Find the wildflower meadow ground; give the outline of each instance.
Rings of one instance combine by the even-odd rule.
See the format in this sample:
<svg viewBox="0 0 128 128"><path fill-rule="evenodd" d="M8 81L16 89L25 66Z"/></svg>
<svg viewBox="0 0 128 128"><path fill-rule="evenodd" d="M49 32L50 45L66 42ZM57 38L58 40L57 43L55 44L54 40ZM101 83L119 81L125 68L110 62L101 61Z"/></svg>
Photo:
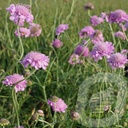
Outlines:
<svg viewBox="0 0 128 128"><path fill-rule="evenodd" d="M5 0L1 0L0 9L0 61L0 128L128 128L128 4L127 0Z"/></svg>

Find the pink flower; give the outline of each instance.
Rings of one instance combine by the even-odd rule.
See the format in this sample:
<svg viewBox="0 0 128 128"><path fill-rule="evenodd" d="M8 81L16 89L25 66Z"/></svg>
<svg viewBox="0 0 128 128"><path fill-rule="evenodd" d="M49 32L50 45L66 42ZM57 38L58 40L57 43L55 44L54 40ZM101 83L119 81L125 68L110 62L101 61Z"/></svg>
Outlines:
<svg viewBox="0 0 128 128"><path fill-rule="evenodd" d="M15 85L15 90L16 92L20 91L24 91L26 87L27 81L23 79L25 78L21 75L17 74L12 74L14 75L6 76L6 78L2 83L6 85L6 86L10 86ZM21 82L20 83L20 81L21 81Z"/></svg>
<svg viewBox="0 0 128 128"><path fill-rule="evenodd" d="M56 35L58 36L66 30L68 29L68 24L60 24L56 29Z"/></svg>
<svg viewBox="0 0 128 128"><path fill-rule="evenodd" d="M102 42L104 43L101 42L99 43L95 44L93 49L90 53L90 55L93 59L94 58L95 61L97 62L97 61L102 59L103 56L107 57L108 59L113 52L114 52L114 47L112 43L110 42Z"/></svg>
<svg viewBox="0 0 128 128"><path fill-rule="evenodd" d="M127 39L126 38L126 36L123 32L119 31L115 33L114 36L119 38L123 40Z"/></svg>
<svg viewBox="0 0 128 128"><path fill-rule="evenodd" d="M124 22L128 20L128 16L126 12L124 10L118 9L120 10L117 10L113 12L110 13L108 19L110 23L120 23Z"/></svg>
<svg viewBox="0 0 128 128"><path fill-rule="evenodd" d="M103 20L104 18L107 23L108 21L108 14L104 12L103 11L100 15L100 16Z"/></svg>
<svg viewBox="0 0 128 128"><path fill-rule="evenodd" d="M88 47L87 47L83 45L77 45L76 49L75 49L74 53L80 56L88 57L87 56L89 55L89 51Z"/></svg>
<svg viewBox="0 0 128 128"><path fill-rule="evenodd" d="M31 23L29 28L30 32L30 36L33 36L31 37L36 36L40 36L40 35L42 31L41 26L39 24Z"/></svg>
<svg viewBox="0 0 128 128"><path fill-rule="evenodd" d="M46 70L46 66L47 67L49 62L49 58L44 54L37 52L31 51L33 52L28 53L23 59L21 62L24 66L25 68L29 65L30 65L36 69L37 69L37 70L41 68L45 70Z"/></svg>
<svg viewBox="0 0 128 128"><path fill-rule="evenodd" d="M7 8L7 11L10 12L11 16L10 15L10 20L19 25L20 26L24 26L24 23L25 21L29 23L32 23L33 19L34 19L32 14L30 12L30 7L28 7L24 5L18 5L20 4L17 5L11 4L10 7Z"/></svg>
<svg viewBox="0 0 128 128"><path fill-rule="evenodd" d="M62 43L59 39L57 39L52 42L52 46L55 48L59 48L63 45L63 41Z"/></svg>
<svg viewBox="0 0 128 128"><path fill-rule="evenodd" d="M69 64L74 65L79 64L83 64L84 62L84 61L80 59L80 56L74 53L70 56L70 58L68 62Z"/></svg>
<svg viewBox="0 0 128 128"><path fill-rule="evenodd" d="M53 96L51 100L48 100L48 104L52 107L53 111L57 112L61 112L65 113L65 111L67 107L67 106L63 100L62 99L55 96Z"/></svg>
<svg viewBox="0 0 128 128"><path fill-rule="evenodd" d="M79 33L80 38L85 38L91 36L95 31L92 26L85 26Z"/></svg>
<svg viewBox="0 0 128 128"><path fill-rule="evenodd" d="M30 30L26 28L19 28L19 35L18 34L18 30L15 31L15 35L17 36L22 36L20 37L26 36L24 37L29 37L30 33Z"/></svg>
<svg viewBox="0 0 128 128"><path fill-rule="evenodd" d="M16 128L25 128L22 126L18 127L18 126L13 127Z"/></svg>
<svg viewBox="0 0 128 128"><path fill-rule="evenodd" d="M90 40L91 39L93 44L99 43L100 42L104 42L104 38L102 32L98 30L94 30L96 31L90 36Z"/></svg>
<svg viewBox="0 0 128 128"><path fill-rule="evenodd" d="M120 68L124 68L126 63L128 62L127 56L121 53L114 53L116 54L112 54L108 60L109 65L113 68L111 69Z"/></svg>
<svg viewBox="0 0 128 128"><path fill-rule="evenodd" d="M93 26L96 26L102 23L103 21L104 23L104 19L100 18L102 17L98 17L95 15L93 16L91 16L90 21Z"/></svg>

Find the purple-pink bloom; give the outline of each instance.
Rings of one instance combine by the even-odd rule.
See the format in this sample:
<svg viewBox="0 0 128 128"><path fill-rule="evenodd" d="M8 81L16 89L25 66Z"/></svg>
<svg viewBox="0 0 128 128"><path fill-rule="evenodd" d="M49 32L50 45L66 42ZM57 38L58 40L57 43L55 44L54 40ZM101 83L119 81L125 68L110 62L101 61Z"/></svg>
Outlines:
<svg viewBox="0 0 128 128"><path fill-rule="evenodd" d="M83 64L84 62L84 61L80 59L80 56L74 53L70 56L70 58L68 62L69 64L74 65L79 64Z"/></svg>
<svg viewBox="0 0 128 128"><path fill-rule="evenodd" d="M128 21L127 21L124 26L125 26L125 29L128 29Z"/></svg>
<svg viewBox="0 0 128 128"><path fill-rule="evenodd" d="M117 10L113 12L110 13L108 19L109 22L112 23L120 23L124 22L128 20L128 16L126 12L124 10L118 9L120 10Z"/></svg>
<svg viewBox="0 0 128 128"><path fill-rule="evenodd" d="M48 104L52 107L53 111L57 112L61 112L65 113L67 106L63 100L62 99L55 96L52 96L54 97L50 100L48 100Z"/></svg>
<svg viewBox="0 0 128 128"><path fill-rule="evenodd" d="M104 42L104 38L102 32L98 30L94 30L96 31L90 36L90 38L93 44L99 43L100 42Z"/></svg>
<svg viewBox="0 0 128 128"><path fill-rule="evenodd" d="M89 51L88 47L85 46L81 44L82 45L77 45L76 50L75 48L74 53L80 56L88 57L87 56L89 55Z"/></svg>
<svg viewBox="0 0 128 128"><path fill-rule="evenodd" d="M123 32L119 31L115 33L114 36L119 38L123 40L127 39L126 38L126 36Z"/></svg>
<svg viewBox="0 0 128 128"><path fill-rule="evenodd" d="M124 24L120 23L119 26L122 31L126 31L127 29L127 28Z"/></svg>
<svg viewBox="0 0 128 128"><path fill-rule="evenodd" d="M128 52L128 50L126 49L124 49L120 52L123 54L127 54Z"/></svg>
<svg viewBox="0 0 128 128"><path fill-rule="evenodd" d="M110 57L110 56L114 51L114 47L112 43L110 42L100 42L96 44L95 44L93 49L90 53L90 56L95 59L93 60L97 62L99 60L101 60L103 56L104 56L108 58Z"/></svg>
<svg viewBox="0 0 128 128"><path fill-rule="evenodd" d="M30 36L32 37L36 36L40 36L40 35L42 31L41 25L33 23L31 23L29 28L30 32Z"/></svg>
<svg viewBox="0 0 128 128"><path fill-rule="evenodd" d="M22 126L18 127L18 126L13 127L16 128L25 128Z"/></svg>
<svg viewBox="0 0 128 128"><path fill-rule="evenodd" d="M80 38L85 38L91 36L95 31L92 26L86 26L82 29L81 30L79 33Z"/></svg>
<svg viewBox="0 0 128 128"><path fill-rule="evenodd" d="M52 43L52 46L55 48L61 48L59 47L63 46L63 41L62 43L59 39L55 39Z"/></svg>
<svg viewBox="0 0 128 128"><path fill-rule="evenodd" d="M29 37L30 33L30 30L26 28L19 28L19 34L17 29L15 32L15 34L18 38L18 36L25 37Z"/></svg>
<svg viewBox="0 0 128 128"><path fill-rule="evenodd" d="M113 68L111 69L120 68L124 68L126 63L128 62L127 56L121 53L114 53L116 54L112 54L108 60L109 65Z"/></svg>
<svg viewBox="0 0 128 128"><path fill-rule="evenodd" d="M29 23L32 23L34 18L33 17L33 16L30 12L30 8L26 7L28 6L17 4L19 5L12 4L7 8L6 8L9 13L11 14L10 19L12 21L20 26L24 26L24 23L25 21Z"/></svg>
<svg viewBox="0 0 128 128"><path fill-rule="evenodd" d="M58 36L66 30L68 29L68 24L60 24L56 29L56 35Z"/></svg>
<svg viewBox="0 0 128 128"><path fill-rule="evenodd" d="M41 68L45 70L46 70L46 68L48 65L49 61L49 57L44 54L37 52L33 51L29 53L23 58L24 59L20 62L23 64L25 68L29 66L27 65L30 65L36 69L37 70Z"/></svg>
<svg viewBox="0 0 128 128"><path fill-rule="evenodd" d="M27 81L23 79L25 78L21 75L17 74L12 74L14 75L6 76L6 77L4 81L1 82L7 86L11 86L15 85L15 90L16 92L20 91L24 91L26 87Z"/></svg>
<svg viewBox="0 0 128 128"><path fill-rule="evenodd" d="M91 16L90 20L90 24L91 22L92 26L96 26L102 23L103 21L104 23L104 19L100 17L98 17L95 15L93 16Z"/></svg>
<svg viewBox="0 0 128 128"><path fill-rule="evenodd" d="M104 18L107 23L108 21L108 14L104 12L103 11L100 15L100 16L103 20Z"/></svg>

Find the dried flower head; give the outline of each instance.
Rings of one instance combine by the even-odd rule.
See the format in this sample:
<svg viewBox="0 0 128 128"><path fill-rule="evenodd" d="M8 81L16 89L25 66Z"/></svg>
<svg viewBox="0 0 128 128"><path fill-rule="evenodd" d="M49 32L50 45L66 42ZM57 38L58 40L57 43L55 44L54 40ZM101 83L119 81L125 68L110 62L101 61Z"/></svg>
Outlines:
<svg viewBox="0 0 128 128"><path fill-rule="evenodd" d="M10 123L7 119L3 118L1 119L0 120L0 126L4 126L9 124Z"/></svg>
<svg viewBox="0 0 128 128"><path fill-rule="evenodd" d="M94 9L94 5L92 3L88 3L84 5L84 9L87 10L93 10Z"/></svg>
<svg viewBox="0 0 128 128"><path fill-rule="evenodd" d="M78 112L73 111L72 113L71 111L71 119L74 120L79 120L80 118L80 116Z"/></svg>

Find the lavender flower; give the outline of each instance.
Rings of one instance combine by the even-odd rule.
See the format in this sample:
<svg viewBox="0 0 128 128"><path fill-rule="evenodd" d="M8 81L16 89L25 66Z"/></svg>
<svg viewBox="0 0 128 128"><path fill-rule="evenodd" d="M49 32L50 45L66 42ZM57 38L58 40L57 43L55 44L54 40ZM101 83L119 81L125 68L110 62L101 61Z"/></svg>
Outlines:
<svg viewBox="0 0 128 128"><path fill-rule="evenodd" d="M63 41L62 43L59 39L57 39L52 42L52 46L55 48L59 48L63 45Z"/></svg>
<svg viewBox="0 0 128 128"><path fill-rule="evenodd" d="M121 23L120 22L119 26L122 31L126 31L127 29L126 25L125 27L126 23L125 25Z"/></svg>
<svg viewBox="0 0 128 128"><path fill-rule="evenodd" d="M116 54L112 54L108 60L109 65L113 68L111 69L120 68L124 68L126 63L128 62L127 56L121 53L114 53Z"/></svg>
<svg viewBox="0 0 128 128"><path fill-rule="evenodd" d="M93 16L91 16L90 21L93 26L96 26L102 23L103 21L104 23L104 19L100 18L102 17L98 17L95 15Z"/></svg>
<svg viewBox="0 0 128 128"><path fill-rule="evenodd" d="M2 83L6 85L6 86L10 86L15 85L15 90L16 92L20 91L24 91L26 87L27 81L23 79L25 78L21 75L17 74L12 74L14 75L6 76L6 78ZM21 82L20 83L20 81L21 81Z"/></svg>
<svg viewBox="0 0 128 128"><path fill-rule="evenodd" d="M32 23L33 19L34 19L32 14L30 12L29 8L27 6L23 5L18 5L20 4L16 5L12 4L7 8L6 8L9 13L11 14L10 19L12 21L20 26L24 26L24 23L25 21L29 23Z"/></svg>
<svg viewBox="0 0 128 128"><path fill-rule="evenodd" d="M108 19L110 23L120 23L124 22L128 20L128 16L126 12L123 10L119 10L121 9L117 10L113 12L112 11L109 15L109 18Z"/></svg>
<svg viewBox="0 0 128 128"><path fill-rule="evenodd" d="M61 112L65 113L65 111L67 107L67 106L63 100L62 99L55 96L53 96L51 100L48 100L48 104L52 107L53 111L57 112Z"/></svg>
<svg viewBox="0 0 128 128"><path fill-rule="evenodd" d="M79 33L80 38L85 38L91 36L95 31L92 26L85 26Z"/></svg>
<svg viewBox="0 0 128 128"><path fill-rule="evenodd" d="M56 29L56 35L58 36L66 30L68 29L68 24L60 24Z"/></svg>
<svg viewBox="0 0 128 128"><path fill-rule="evenodd" d="M107 23L108 21L108 14L104 12L103 11L100 15L100 16L103 20L104 18Z"/></svg>
<svg viewBox="0 0 128 128"><path fill-rule="evenodd" d="M28 53L23 59L21 62L24 66L25 68L29 65L30 65L36 69L37 69L37 70L41 68L45 70L46 70L46 66L47 67L49 62L49 58L44 54L37 52L31 51L33 52Z"/></svg>
<svg viewBox="0 0 128 128"><path fill-rule="evenodd" d="M33 36L31 37L36 36L40 36L40 35L42 31L41 26L39 24L31 23L29 28L30 32L30 36Z"/></svg>
<svg viewBox="0 0 128 128"><path fill-rule="evenodd" d="M30 30L26 28L19 28L19 33L18 35L18 30L15 31L15 35L18 37L19 36L24 37L22 36L29 37L30 33Z"/></svg>
<svg viewBox="0 0 128 128"><path fill-rule="evenodd" d="M123 40L127 39L126 38L126 36L123 32L119 31L115 33L114 36L119 38Z"/></svg>
<svg viewBox="0 0 128 128"><path fill-rule="evenodd" d="M108 59L113 52L114 52L114 47L112 43L110 42L102 42L104 43L101 42L99 43L95 44L93 49L90 53L90 55L93 59L94 58L95 61L97 62L97 61L102 59L103 56L107 57Z"/></svg>
<svg viewBox="0 0 128 128"><path fill-rule="evenodd" d="M13 127L16 128L25 128L22 126L18 127L18 126Z"/></svg>
<svg viewBox="0 0 128 128"><path fill-rule="evenodd" d="M96 31L90 36L90 40L91 39L93 44L99 43L100 42L104 42L104 38L102 32L98 30L94 30Z"/></svg>
<svg viewBox="0 0 128 128"><path fill-rule="evenodd" d="M87 47L83 45L77 45L76 49L75 49L74 53L80 56L88 57L87 56L89 55L89 51L88 47Z"/></svg>

